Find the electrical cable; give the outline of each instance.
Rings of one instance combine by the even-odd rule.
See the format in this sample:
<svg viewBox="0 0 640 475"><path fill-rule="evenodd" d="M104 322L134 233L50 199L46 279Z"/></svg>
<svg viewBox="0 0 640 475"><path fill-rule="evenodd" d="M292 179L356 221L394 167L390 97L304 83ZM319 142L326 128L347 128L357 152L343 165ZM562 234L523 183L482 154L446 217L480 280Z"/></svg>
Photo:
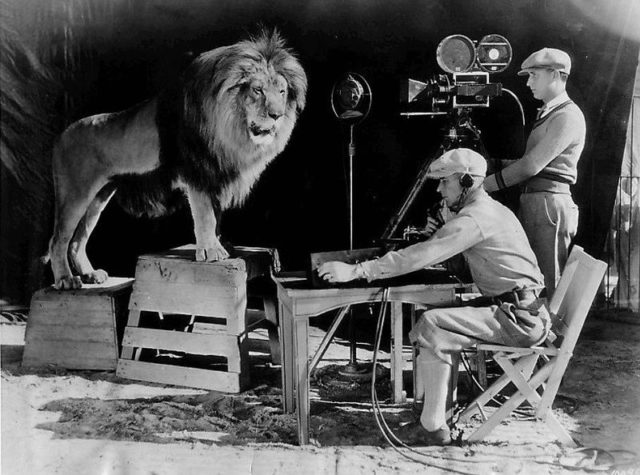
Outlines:
<svg viewBox="0 0 640 475"><path fill-rule="evenodd" d="M468 361L468 358L465 351L461 351L461 361L468 375L474 384L480 391L484 393L485 389L480 382L476 378L471 370L470 365Z"/></svg>
<svg viewBox="0 0 640 475"><path fill-rule="evenodd" d="M389 439L389 434L400 444L411 451L423 456L429 456L434 457L433 455L420 452L406 445L395 436L387 424L380 407L375 386L377 358L381 341L382 331L386 317L386 309L388 301L389 287L383 289L383 293L376 328L373 357L373 367L371 385L371 390L372 408L375 420L382 434L386 440L393 449L404 457L412 461L420 463L424 465L454 473L465 475L473 475L473 473L454 470L449 467L441 466L418 459L407 454L400 450L396 444ZM450 460L447 458L441 458L445 460Z"/></svg>
<svg viewBox="0 0 640 475"><path fill-rule="evenodd" d="M521 113L522 125L524 127L526 123L524 109L521 102L515 93L508 89L503 87L501 91L505 91L513 97L516 101L519 107L520 113Z"/></svg>
<svg viewBox="0 0 640 475"><path fill-rule="evenodd" d="M506 92L512 96L515 100L518 106L520 113L522 126L521 129L521 140L524 145L525 141L525 129L526 123L524 110L523 106L521 102L515 93L508 89L503 87L502 90Z"/></svg>
<svg viewBox="0 0 640 475"><path fill-rule="evenodd" d="M424 465L445 470L452 473L457 473L465 475L473 475L473 472L466 472L434 464L414 457L400 450L399 445L407 450L423 457L429 457L444 461L464 463L496 463L500 461L499 459L477 462L451 457L446 457L424 452L416 449L404 443L395 435L386 422L383 415L375 386L375 367L378 353L381 341L382 330L386 316L386 308L388 300L388 289L385 289L381 303L381 309L379 313L374 344L373 362L374 366L374 370L372 374L372 379L371 394L374 417L379 428L382 434L386 440L393 449L404 457L412 461L420 463ZM442 448L437 446L436 451ZM391 437L397 442L392 442Z"/></svg>

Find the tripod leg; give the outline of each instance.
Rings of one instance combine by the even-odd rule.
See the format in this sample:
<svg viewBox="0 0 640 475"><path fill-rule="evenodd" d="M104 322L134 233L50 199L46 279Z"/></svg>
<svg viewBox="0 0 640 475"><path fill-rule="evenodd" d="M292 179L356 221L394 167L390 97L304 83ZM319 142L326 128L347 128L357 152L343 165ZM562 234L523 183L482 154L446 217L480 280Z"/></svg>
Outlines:
<svg viewBox="0 0 640 475"><path fill-rule="evenodd" d="M480 133L472 123L470 116L470 108L455 108L452 112L448 133L435 156L425 162L419 172L415 182L397 213L390 220L382 236L382 240L389 239L397 230L409 209L424 185L427 178L427 171L432 162L444 153L452 148L465 147L474 148L486 158L488 158L485 147L481 140Z"/></svg>
<svg viewBox="0 0 640 475"><path fill-rule="evenodd" d="M441 155L442 151L430 159L425 162L419 172L415 182L406 197L402 205L396 214L391 219L381 238L383 239L389 239L396 231L411 206L427 180L427 172L433 160Z"/></svg>

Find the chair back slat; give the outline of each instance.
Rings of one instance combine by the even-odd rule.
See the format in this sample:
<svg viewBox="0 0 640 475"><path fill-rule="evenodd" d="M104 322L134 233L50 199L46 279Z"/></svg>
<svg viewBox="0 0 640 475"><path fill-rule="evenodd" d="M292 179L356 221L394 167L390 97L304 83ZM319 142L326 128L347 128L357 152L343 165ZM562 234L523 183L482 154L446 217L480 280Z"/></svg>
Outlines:
<svg viewBox="0 0 640 475"><path fill-rule="evenodd" d="M555 334L563 337L561 346L570 345L572 348L566 348L570 353L575 344L607 267L606 263L589 256L580 246L574 246L566 265L556 291L553 296L549 305L552 321L552 328Z"/></svg>
<svg viewBox="0 0 640 475"><path fill-rule="evenodd" d="M548 306L549 312L553 315L557 315L560 307L561 307L574 276L578 267L578 253L583 250L578 246L574 246L572 251L568 258L562 273L562 275L558 283Z"/></svg>
<svg viewBox="0 0 640 475"><path fill-rule="evenodd" d="M549 305L552 321L552 329L555 334L562 337L558 340L559 344L559 355L554 357L555 361L554 367L550 375L541 401L537 409L536 413L540 418L550 409L588 313L607 268L607 264L590 256L580 246L574 246L566 265L556 291L553 296Z"/></svg>

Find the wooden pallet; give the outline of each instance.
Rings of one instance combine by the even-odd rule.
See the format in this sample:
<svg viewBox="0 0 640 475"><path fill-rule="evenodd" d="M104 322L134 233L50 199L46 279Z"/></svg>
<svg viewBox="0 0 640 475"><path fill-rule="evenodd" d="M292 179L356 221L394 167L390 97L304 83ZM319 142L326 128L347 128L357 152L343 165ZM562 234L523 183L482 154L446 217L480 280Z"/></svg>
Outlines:
<svg viewBox="0 0 640 475"><path fill-rule="evenodd" d="M67 369L98 370L116 370L118 358L118 343L122 336L118 329L123 327L126 320L128 301L134 279L111 277L103 284L85 285L82 289L59 291L51 287L38 290L32 297L25 338L25 344L22 365L29 367L54 366Z"/></svg>
<svg viewBox="0 0 640 475"><path fill-rule="evenodd" d="M247 311L247 279L270 274L273 260L265 258L265 249L243 252L243 256L216 262L195 262L193 245L157 254L140 256L136 269L136 278L129 306L129 318L124 333L122 353L117 365L117 375L124 378L234 393L242 391L249 382L248 359L248 328L247 315L256 313ZM266 315L272 323L276 323L275 306L265 301L262 318ZM276 341L272 343L273 350L277 344L277 334L272 334ZM272 325L272 332L278 329Z"/></svg>

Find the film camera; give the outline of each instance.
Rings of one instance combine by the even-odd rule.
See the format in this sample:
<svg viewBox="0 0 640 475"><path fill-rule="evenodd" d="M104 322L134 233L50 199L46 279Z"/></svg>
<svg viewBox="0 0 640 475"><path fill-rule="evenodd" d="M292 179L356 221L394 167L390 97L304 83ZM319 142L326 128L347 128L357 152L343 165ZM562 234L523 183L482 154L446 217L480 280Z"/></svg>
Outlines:
<svg viewBox="0 0 640 475"><path fill-rule="evenodd" d="M452 35L445 38L438 45L436 55L438 64L447 74L437 74L425 82L409 79L404 92L403 102L406 101L407 111L400 114L405 116L422 115L444 115L453 108L488 107L491 98L502 94L502 84L489 82L489 74L504 71L510 64L512 57L512 49L507 39L500 35L492 34L483 37L477 44L465 35ZM429 107L429 111L423 111L425 104Z"/></svg>
<svg viewBox="0 0 640 475"><path fill-rule="evenodd" d="M438 44L436 55L438 64L447 74L438 74L425 82L409 79L402 100L408 111L400 113L404 117L421 116L446 116L448 121L442 143L436 155L424 162L413 185L400 208L391 218L382 236L384 242L392 241L396 232L405 218L409 209L417 197L427 178L428 167L433 160L449 149L459 147L467 147L475 150L487 157L486 151L480 137L480 132L472 122L470 114L474 108L489 107L491 97L502 95L502 83L492 83L489 79L490 74L504 71L510 64L512 57L512 49L507 39L500 35L491 34L483 37L477 44L465 35L452 35L445 38ZM415 236L410 227L405 229L402 241L407 241L407 235Z"/></svg>

